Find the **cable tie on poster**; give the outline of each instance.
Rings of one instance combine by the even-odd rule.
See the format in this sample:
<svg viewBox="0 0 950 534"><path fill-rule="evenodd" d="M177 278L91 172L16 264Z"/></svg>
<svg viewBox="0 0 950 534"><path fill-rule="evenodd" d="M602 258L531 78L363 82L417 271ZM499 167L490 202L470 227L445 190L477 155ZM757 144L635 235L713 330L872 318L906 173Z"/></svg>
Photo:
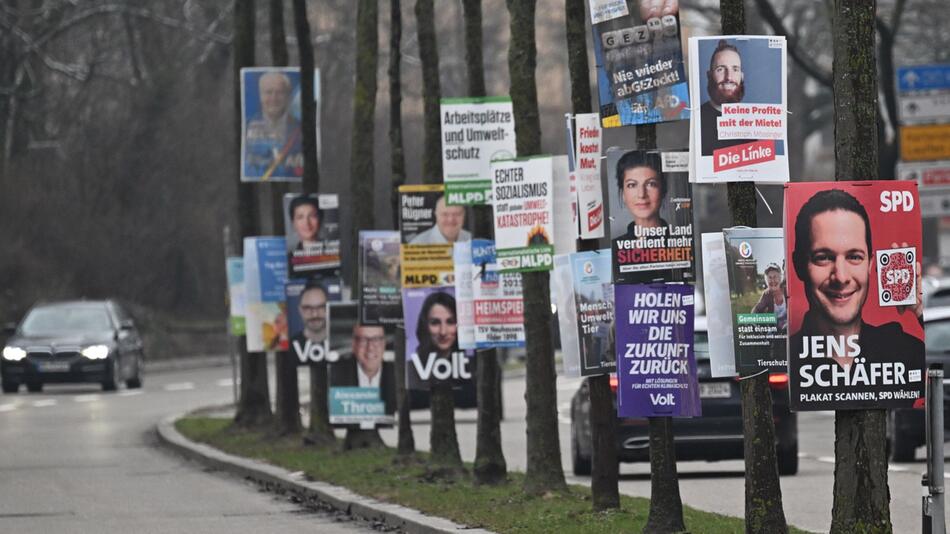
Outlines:
<svg viewBox="0 0 950 534"><path fill-rule="evenodd" d="M473 281L478 279L482 274L484 270L484 264L478 264L477 267L478 267L477 271L473 273L473 277L472 279Z"/></svg>
<svg viewBox="0 0 950 534"><path fill-rule="evenodd" d="M739 378L736 379L740 381L750 379L761 375L765 373L768 373L768 369L764 369L760 371L751 375L737 377Z"/></svg>
<svg viewBox="0 0 950 534"><path fill-rule="evenodd" d="M770 214L770 215L774 214L768 202L760 190L757 184L754 186L757 193L767 208Z"/></svg>

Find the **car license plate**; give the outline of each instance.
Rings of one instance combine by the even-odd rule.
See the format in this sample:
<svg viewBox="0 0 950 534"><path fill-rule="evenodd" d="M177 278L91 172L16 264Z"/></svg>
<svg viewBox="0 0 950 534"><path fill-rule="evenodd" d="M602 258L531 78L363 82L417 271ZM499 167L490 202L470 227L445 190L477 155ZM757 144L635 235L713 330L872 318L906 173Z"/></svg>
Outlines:
<svg viewBox="0 0 950 534"><path fill-rule="evenodd" d="M729 382L712 382L708 383L700 383L700 398L727 398L731 396L731 386Z"/></svg>
<svg viewBox="0 0 950 534"><path fill-rule="evenodd" d="M39 371L44 372L62 372L69 371L70 367L70 363L68 362L50 361L52 362L39 362L38 367Z"/></svg>

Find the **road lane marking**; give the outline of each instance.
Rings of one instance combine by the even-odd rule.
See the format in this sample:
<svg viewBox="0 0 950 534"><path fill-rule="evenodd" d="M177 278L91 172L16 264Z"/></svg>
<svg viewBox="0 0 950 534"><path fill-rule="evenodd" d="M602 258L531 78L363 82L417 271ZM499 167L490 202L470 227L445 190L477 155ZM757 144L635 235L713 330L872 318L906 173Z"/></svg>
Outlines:
<svg viewBox="0 0 950 534"><path fill-rule="evenodd" d="M0 404L0 412L6 412L15 410L17 408L17 404L15 403L9 403L5 404Z"/></svg>
<svg viewBox="0 0 950 534"><path fill-rule="evenodd" d="M80 403L97 401L101 398L99 394L87 394L83 395L79 395L75 396L73 400Z"/></svg>
<svg viewBox="0 0 950 534"><path fill-rule="evenodd" d="M163 389L166 391L179 391L192 390L196 388L193 382L182 382L180 383L176 383L166 384Z"/></svg>
<svg viewBox="0 0 950 534"><path fill-rule="evenodd" d="M224 379L220 379L216 381L216 385L220 387L232 387L234 384L234 380L230 378L226 378Z"/></svg>
<svg viewBox="0 0 950 534"><path fill-rule="evenodd" d="M825 463L829 463L834 464L835 462L835 458L833 457L821 456L823 457L816 457L817 461Z"/></svg>
<svg viewBox="0 0 950 534"><path fill-rule="evenodd" d="M53 406L57 405L57 399L44 399L43 400L39 400L32 402L32 406L38 408Z"/></svg>
<svg viewBox="0 0 950 534"><path fill-rule="evenodd" d="M136 390L125 390L118 393L118 396L125 397L140 395L144 392L143 391L139 389L134 389Z"/></svg>
<svg viewBox="0 0 950 534"><path fill-rule="evenodd" d="M906 472L911 470L909 468L894 465L888 465L888 471L893 472Z"/></svg>

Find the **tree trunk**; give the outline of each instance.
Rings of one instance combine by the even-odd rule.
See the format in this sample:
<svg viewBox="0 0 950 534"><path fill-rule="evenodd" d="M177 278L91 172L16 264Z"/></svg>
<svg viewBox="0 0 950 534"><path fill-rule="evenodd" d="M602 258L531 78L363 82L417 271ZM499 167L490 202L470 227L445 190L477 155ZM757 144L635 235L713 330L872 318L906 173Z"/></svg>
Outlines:
<svg viewBox="0 0 950 534"><path fill-rule="evenodd" d="M835 143L836 181L878 179L877 81L875 55L875 1L861 0L835 0L832 16L832 31L834 55L833 78L835 121ZM862 410L858 411L837 411L835 423L835 477L831 532L890 532L892 528L889 512L889 495L885 441L886 412L882 410Z"/></svg>
<svg viewBox="0 0 950 534"><path fill-rule="evenodd" d="M501 370L496 349L478 351L476 358L477 401L478 407L475 464L474 470L476 484L497 484L506 481L507 467L501 443L500 416L502 408L500 404ZM468 95L474 97L483 97L487 94L484 76L482 40L482 0L463 0ZM490 206L474 206L474 238L493 239L492 210Z"/></svg>
<svg viewBox="0 0 950 534"><path fill-rule="evenodd" d="M526 432L527 466L524 484L525 491L531 494L541 494L551 491L564 491L566 487L561 460L557 414L556 375L551 325L552 319L550 298L549 271L522 273L525 314L526 355ZM541 154L541 138L535 74L536 66L535 20L536 0L506 0L510 18L511 41L509 46L508 65L510 80L510 93L513 104L517 150L519 157Z"/></svg>
<svg viewBox="0 0 950 534"><path fill-rule="evenodd" d="M398 456L405 458L415 454L415 444L413 432L411 427L410 408L406 385L405 331L403 327L397 327L395 331L395 357L396 391L398 422L398 441L397 450Z"/></svg>
<svg viewBox="0 0 950 534"><path fill-rule="evenodd" d="M343 445L343 450L349 450L369 448L383 448L385 445L376 429L361 429L352 427L347 429Z"/></svg>
<svg viewBox="0 0 950 534"><path fill-rule="evenodd" d="M609 374L588 378L591 408L589 414L592 442L591 489L593 510L600 511L620 508L618 480L619 476L619 464L617 456L617 417L614 399L609 383ZM571 92L572 109L575 114L592 113L590 76L586 40L585 15L586 8L584 0L565 0L566 39ZM598 239L585 240L579 239L577 247L579 251L598 250Z"/></svg>
<svg viewBox="0 0 950 534"><path fill-rule="evenodd" d="M644 533L669 533L682 532L686 530L683 518L682 504L679 489L675 453L673 442L672 417L650 417L649 422L649 429L651 476L651 496L649 513Z"/></svg>
<svg viewBox="0 0 950 534"><path fill-rule="evenodd" d="M329 412L327 400L328 396L328 376L327 365L325 361L310 365L310 390L311 394L310 405L310 422L308 433L303 439L306 444L321 446L331 445L335 443L335 437L332 427L329 423Z"/></svg>
<svg viewBox="0 0 950 534"><path fill-rule="evenodd" d="M417 21L417 31L423 78L424 128L423 182L431 184L442 183L440 103L441 94L439 74L439 58L434 23L434 11L433 0L417 0L414 8ZM463 469L455 430L454 407L454 397L451 385L433 380L430 390L431 425L430 438L431 461L440 468L448 468L447 474Z"/></svg>
<svg viewBox="0 0 950 534"><path fill-rule="evenodd" d="M246 348L246 338L240 337L239 342L241 373L240 397L235 416L235 423L242 426L265 426L270 424L272 415L268 391L266 358L263 352L249 353ZM240 117L243 111L240 97L241 67L254 66L255 28L255 8L253 0L235 0L235 27L233 43L234 51L235 100L234 104L235 116ZM246 183L238 183L238 220L241 237L255 236L257 232L259 214L255 196L254 184ZM236 155L240 150L242 133L239 119L236 123L235 137ZM231 174L239 177L239 171Z"/></svg>
<svg viewBox="0 0 950 534"><path fill-rule="evenodd" d="M311 34L311 30L307 14L306 0L293 0L294 23L301 71L301 123L304 161L303 192L310 194L319 193L319 170L316 128L316 103L313 98L315 88L314 87L313 73L315 69L315 62Z"/></svg>
<svg viewBox="0 0 950 534"><path fill-rule="evenodd" d="M390 52L388 72L389 82L390 114L389 133L391 160L392 188L391 196L393 227L398 229L399 213L398 207L399 203L398 187L405 183L405 161L402 134L402 124L401 103L402 99L401 84L401 41L402 29L400 0L391 0L390 7Z"/></svg>

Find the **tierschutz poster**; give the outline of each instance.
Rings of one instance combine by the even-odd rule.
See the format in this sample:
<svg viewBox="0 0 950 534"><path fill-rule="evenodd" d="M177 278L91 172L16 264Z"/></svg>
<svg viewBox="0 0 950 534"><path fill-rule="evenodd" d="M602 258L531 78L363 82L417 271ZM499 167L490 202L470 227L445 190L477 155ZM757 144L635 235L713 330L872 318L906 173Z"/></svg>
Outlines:
<svg viewBox="0 0 950 534"><path fill-rule="evenodd" d="M579 217L579 231L581 239L594 239L603 237L605 220L601 175L602 132L597 114L578 114L575 119L576 123L575 171L574 172L577 201L576 209Z"/></svg>
<svg viewBox="0 0 950 534"><path fill-rule="evenodd" d="M490 204L491 179L490 161L516 158L516 147L513 115L511 98L507 96L494 97L442 98L441 104L442 161L446 196L449 204Z"/></svg>
<svg viewBox="0 0 950 534"><path fill-rule="evenodd" d="M246 305L246 333L247 351L252 352L287 350L289 346L288 329L285 300L285 285L287 281L287 258L284 237L245 237L244 242L244 265Z"/></svg>
<svg viewBox="0 0 950 534"><path fill-rule="evenodd" d="M554 252L553 197L552 185L553 161L549 155L527 158L493 162L491 167L494 215L494 227L497 260L501 272L543 271L552 269Z"/></svg>
<svg viewBox="0 0 950 534"><path fill-rule="evenodd" d="M643 417L666 416L692 417L701 416L701 408L694 350L694 288L688 284L640 284L615 286L618 375L618 417Z"/></svg>
<svg viewBox="0 0 950 534"><path fill-rule="evenodd" d="M921 220L916 183L903 181L815 182L787 184L785 191L786 252L792 263L788 283L790 401L793 410L884 409L909 408L923 403L926 375L921 278Z"/></svg>
<svg viewBox="0 0 950 534"><path fill-rule="evenodd" d="M787 136L786 42L783 36L713 36L689 38L689 52L691 100L700 110L691 116L693 171L692 180L701 183L744 181L783 183L789 180Z"/></svg>
<svg viewBox="0 0 950 534"><path fill-rule="evenodd" d="M613 286L611 282L610 259L607 249L602 250L579 252L570 255L570 267L572 280L573 310L572 314L576 319L574 327L578 343L580 366L580 376L587 376L611 373L616 372L616 363L614 345L614 322L615 312Z"/></svg>

